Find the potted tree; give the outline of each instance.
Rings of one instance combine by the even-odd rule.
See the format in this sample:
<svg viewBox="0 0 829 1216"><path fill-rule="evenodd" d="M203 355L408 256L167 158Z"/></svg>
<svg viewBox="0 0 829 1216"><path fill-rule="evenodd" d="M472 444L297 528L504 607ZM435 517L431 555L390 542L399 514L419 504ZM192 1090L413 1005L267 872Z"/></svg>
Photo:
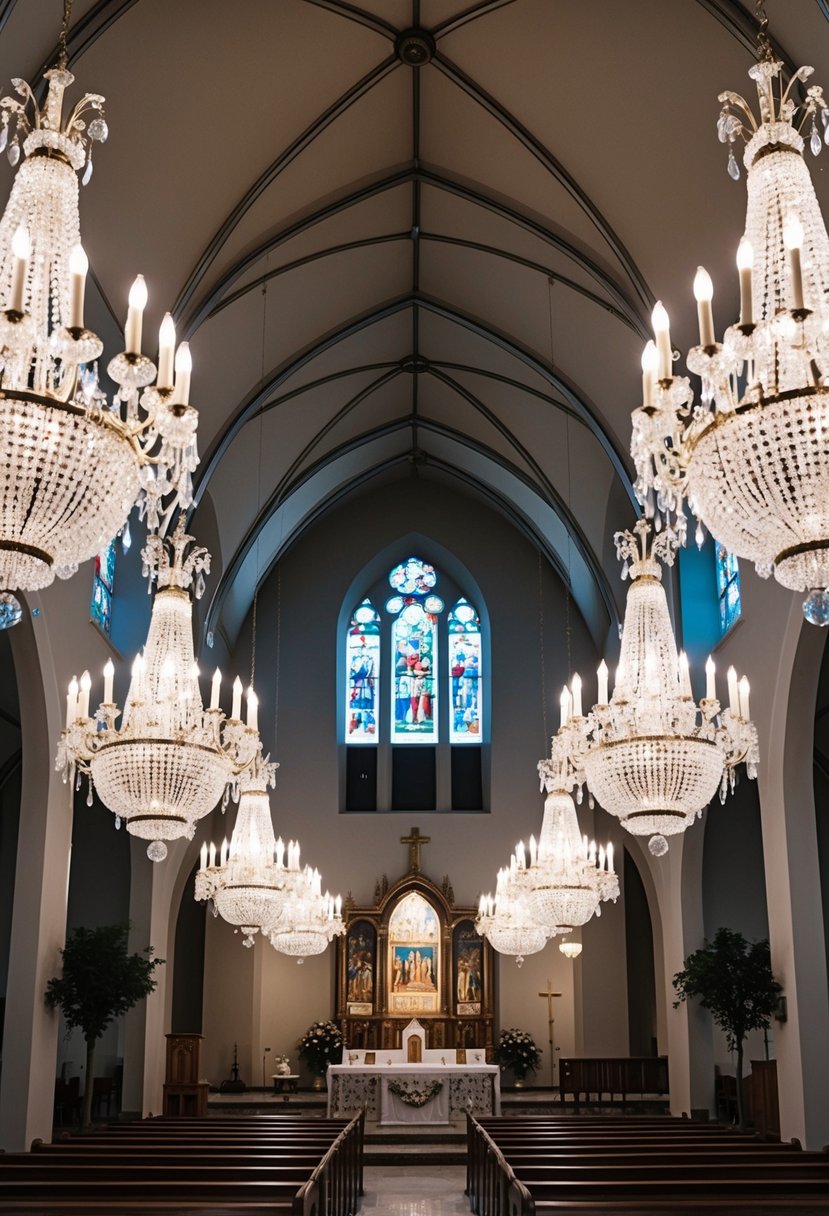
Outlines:
<svg viewBox="0 0 829 1216"><path fill-rule="evenodd" d="M87 1128L91 1123L95 1045L111 1022L125 1013L155 989L154 970L166 960L153 958L153 946L140 953L127 954L129 925L109 925L91 929L78 927L71 932L61 953L63 962L62 975L49 980L45 996L46 1004L51 1008L60 1007L69 1030L79 1028L83 1033L86 1045L86 1079L81 1123Z"/></svg>
<svg viewBox="0 0 829 1216"><path fill-rule="evenodd" d="M541 1056L532 1038L527 1032L513 1028L506 1030L502 1030L496 1050L496 1058L501 1067L512 1069L516 1088L523 1088L527 1072L536 1071L540 1064Z"/></svg>
<svg viewBox="0 0 829 1216"><path fill-rule="evenodd" d="M782 988L772 975L769 940L749 942L741 933L720 927L712 940L686 958L684 968L673 977L673 984L678 996L673 1007L688 999L696 999L703 1008L709 1010L716 1024L725 1033L728 1050L736 1052L736 1087L738 1124L744 1127L744 1111L742 1083L744 1039L751 1030L768 1028L771 1017L779 1005Z"/></svg>

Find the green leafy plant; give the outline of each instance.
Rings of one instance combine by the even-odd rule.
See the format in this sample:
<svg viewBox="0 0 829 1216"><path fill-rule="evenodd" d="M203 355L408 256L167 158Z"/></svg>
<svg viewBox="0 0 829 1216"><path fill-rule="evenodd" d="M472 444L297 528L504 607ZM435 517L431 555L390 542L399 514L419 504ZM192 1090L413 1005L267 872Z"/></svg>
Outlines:
<svg viewBox="0 0 829 1216"><path fill-rule="evenodd" d="M742 1087L744 1039L751 1030L768 1028L771 1017L779 1005L782 988L772 975L769 942L765 940L749 942L741 933L720 927L712 940L686 958L683 969L674 976L673 983L678 998L674 1003L674 1008L687 999L696 999L702 1007L708 1010L719 1028L724 1032L728 1049L736 1052L737 1106L739 1125L745 1124Z"/></svg>
<svg viewBox="0 0 829 1216"><path fill-rule="evenodd" d="M87 1049L86 1078L82 1117L83 1126L88 1127L91 1123L95 1044L113 1020L127 1012L156 988L154 972L165 960L152 957L154 952L151 946L140 953L127 954L129 925L107 925L93 929L75 928L67 939L62 953L62 975L49 980L44 998L48 1007L61 1009L68 1029L79 1028L83 1033Z"/></svg>
<svg viewBox="0 0 829 1216"><path fill-rule="evenodd" d="M314 1022L298 1042L299 1055L306 1063L310 1071L316 1075L324 1075L329 1064L341 1063L342 1057L343 1038L340 1029L333 1021Z"/></svg>
<svg viewBox="0 0 829 1216"><path fill-rule="evenodd" d="M527 1032L513 1028L501 1031L495 1054L498 1063L503 1067L510 1068L517 1080L523 1080L528 1072L537 1070L541 1062L540 1053L532 1038Z"/></svg>

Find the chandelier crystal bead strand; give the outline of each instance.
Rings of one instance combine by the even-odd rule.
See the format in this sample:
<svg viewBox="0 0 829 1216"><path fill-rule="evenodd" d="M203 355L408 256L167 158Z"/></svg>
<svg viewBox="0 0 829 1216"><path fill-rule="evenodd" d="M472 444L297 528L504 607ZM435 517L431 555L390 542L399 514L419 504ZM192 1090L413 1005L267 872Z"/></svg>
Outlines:
<svg viewBox="0 0 829 1216"><path fill-rule="evenodd" d="M567 771L566 785L581 794L585 784L604 809L619 818L630 834L650 837L649 850L657 857L668 851L667 837L683 832L703 811L719 789L722 802L734 784L736 766L745 761L747 776L756 777L759 752L757 733L749 715L749 687L747 679L739 680L732 667L728 673L729 706L723 710L717 697L714 665L710 657L706 665L706 695L697 706L693 698L688 661L684 653L678 654L667 605L660 561L672 566L679 541L674 529L666 529L652 538L648 523L640 518L633 530L615 533L616 554L623 563L623 577L630 576L619 663L613 695L609 696L607 667L603 661L598 672L598 703L586 715L582 713L582 684L577 674L570 689L562 690L562 724L553 741L551 772Z"/></svg>
<svg viewBox="0 0 829 1216"><path fill-rule="evenodd" d="M204 574L210 570L210 553L186 534L182 515L170 540L151 534L142 553L145 575L158 582L146 645L133 664L132 677L120 726L115 725L122 712L113 699L113 663L106 663L103 701L92 717L89 712L91 682L89 672L71 682L68 693L66 727L61 736L56 763L66 779L88 775L90 805L93 786L106 806L116 815L116 827L123 820L131 834L150 841L148 856L158 862L167 855L166 841L194 835L196 821L208 814L229 791L239 775L255 758L259 745L256 696L249 690L246 725L241 720L242 682L235 681L232 714L228 720L219 706L221 673L214 674L209 708L203 706L193 648L191 586L199 599L204 589Z"/></svg>
<svg viewBox="0 0 829 1216"><path fill-rule="evenodd" d="M711 279L701 267L694 283L701 339L686 357L688 370L701 378L701 396L696 402L689 378L673 374L667 313L659 304L653 314L657 352L649 348L643 358L643 404L633 412L632 454L637 470L636 491L649 516L674 517L684 540L684 503L729 553L754 562L758 574L806 595L803 608L810 623L829 625L829 390L824 379L829 366L829 239L804 157L804 134L815 156L829 137L829 110L820 87L807 87L802 105L796 105L792 90L810 78L814 69L801 66L786 86L764 33L761 22L760 61L748 71L759 97L759 121L744 98L731 91L720 94L719 139L729 147L728 171L735 180L741 175L733 148L743 140L748 194L745 231L737 253L741 305L739 320L727 328L721 342L715 340Z"/></svg>
<svg viewBox="0 0 829 1216"><path fill-rule="evenodd" d="M147 292L140 275L131 292L124 351L112 360L107 371L119 387L110 404L98 382L96 363L104 343L84 325L84 297L88 262L80 243L78 172L91 177L93 143L106 141L108 132L101 95L86 93L64 118L64 94L75 78L67 69L64 39L58 64L44 74L49 88L42 109L25 80L12 80L16 95L0 98L0 149L18 169L0 224L0 585L6 625L14 623L17 589L34 592L74 573L80 563L95 556L121 529L136 501L153 530L163 512L192 501L191 475L198 462L196 447L197 412L189 403L185 376L174 386L172 352L162 344L157 382L155 365L141 351L141 320Z"/></svg>

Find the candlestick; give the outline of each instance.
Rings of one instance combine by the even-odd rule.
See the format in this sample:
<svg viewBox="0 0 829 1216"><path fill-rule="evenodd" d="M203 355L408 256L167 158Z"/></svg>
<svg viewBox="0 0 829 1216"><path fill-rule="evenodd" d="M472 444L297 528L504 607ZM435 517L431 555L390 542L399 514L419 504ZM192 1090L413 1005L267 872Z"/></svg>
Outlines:
<svg viewBox="0 0 829 1216"><path fill-rule="evenodd" d="M727 684L730 710L735 716L739 716L739 703L738 680L736 672L733 666L729 666L727 673Z"/></svg>
<svg viewBox="0 0 829 1216"><path fill-rule="evenodd" d="M701 265L697 270L693 288L697 304L700 345L704 347L715 345L715 335L712 310L713 284L709 274Z"/></svg>
<svg viewBox="0 0 829 1216"><path fill-rule="evenodd" d="M157 383L159 388L171 388L173 383L173 365L175 346L175 326L171 314L166 313L160 327L159 336L159 347Z"/></svg>
<svg viewBox="0 0 829 1216"><path fill-rule="evenodd" d="M573 706L572 713L574 717L582 717L582 682L577 672L573 677L571 684Z"/></svg>
<svg viewBox="0 0 829 1216"><path fill-rule="evenodd" d="M69 259L70 285L70 313L69 328L83 329L84 300L86 279L88 269L88 259L81 245L75 245L72 249Z"/></svg>
<svg viewBox="0 0 829 1216"><path fill-rule="evenodd" d="M143 275L139 274L134 281L129 292L128 303L128 311L125 329L125 349L127 353L140 354L141 349L143 322L143 313L147 303L148 295L146 284Z"/></svg>
<svg viewBox="0 0 829 1216"><path fill-rule="evenodd" d="M211 868L215 866L216 858L216 848L215 843L211 842L209 849L209 864Z"/></svg>
<svg viewBox="0 0 829 1216"><path fill-rule="evenodd" d="M220 669L217 667L212 678L211 689L210 709L218 709L220 696L221 680L222 679Z"/></svg>
<svg viewBox="0 0 829 1216"><path fill-rule="evenodd" d="M738 686L739 696L740 718L746 722L750 721L749 701L750 687L747 677L743 676L740 680Z"/></svg>
<svg viewBox="0 0 829 1216"><path fill-rule="evenodd" d="M739 272L740 290L740 325L753 325L752 275L754 258L753 247L748 239L744 235L739 243L736 260Z"/></svg>
<svg viewBox="0 0 829 1216"><path fill-rule="evenodd" d="M566 686L562 690L560 697L561 719L560 726L564 727L568 724L570 713L570 693Z"/></svg>
<svg viewBox="0 0 829 1216"><path fill-rule="evenodd" d="M597 670L598 680L598 704L603 705L608 704L608 669L604 660L602 660Z"/></svg>
<svg viewBox="0 0 829 1216"><path fill-rule="evenodd" d="M201 847L200 854L200 869L203 870L207 867L208 853L208 847L207 842L204 842Z"/></svg>
<svg viewBox="0 0 829 1216"><path fill-rule="evenodd" d="M706 679L706 700L712 701L716 699L715 674L715 664L712 657L709 655L705 665Z"/></svg>
<svg viewBox="0 0 829 1216"><path fill-rule="evenodd" d="M796 215L790 213L785 220L783 227L784 244L788 252L789 259L791 306L794 310L804 308L801 255L804 232L803 227Z"/></svg>
<svg viewBox="0 0 829 1216"><path fill-rule="evenodd" d="M254 691L252 685L247 692L247 725L249 729L256 730L258 726L258 699Z"/></svg>
<svg viewBox="0 0 829 1216"><path fill-rule="evenodd" d="M80 678L77 712L78 717L84 719L88 718L89 714L89 704L91 684L91 677L89 671L85 670Z"/></svg>
<svg viewBox="0 0 829 1216"><path fill-rule="evenodd" d="M658 374L660 379L669 379L672 375L672 364L673 360L669 328L669 320L667 312L661 302L657 301L652 313L652 320L659 360Z"/></svg>
<svg viewBox="0 0 829 1216"><path fill-rule="evenodd" d="M77 716L77 707L78 691L79 687L77 678L73 675L68 687L66 707L66 725L67 729L73 724Z"/></svg>
<svg viewBox="0 0 829 1216"><path fill-rule="evenodd" d="M103 700L105 704L113 704L113 698L114 664L109 658L104 668L104 693Z"/></svg>
<svg viewBox="0 0 829 1216"><path fill-rule="evenodd" d="M231 718L236 721L241 720L242 682L237 675L233 685L233 694Z"/></svg>
<svg viewBox="0 0 829 1216"><path fill-rule="evenodd" d="M643 407L653 407L653 393L659 366L659 355L654 341L650 340L645 345L641 359L642 377L642 387Z"/></svg>
<svg viewBox="0 0 829 1216"><path fill-rule="evenodd" d="M175 379L174 402L178 404L187 405L189 401L192 366L192 360L188 342L183 342L179 345L175 358Z"/></svg>
<svg viewBox="0 0 829 1216"><path fill-rule="evenodd" d="M31 250L30 238L26 229L21 226L16 231L12 239L13 265L9 309L20 313L24 313L24 298L26 278Z"/></svg>

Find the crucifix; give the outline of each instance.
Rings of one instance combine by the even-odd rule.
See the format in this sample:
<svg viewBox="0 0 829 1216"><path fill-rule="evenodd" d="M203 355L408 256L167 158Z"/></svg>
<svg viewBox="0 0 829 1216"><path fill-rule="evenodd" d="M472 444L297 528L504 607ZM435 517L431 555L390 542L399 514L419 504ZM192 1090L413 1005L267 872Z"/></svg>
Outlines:
<svg viewBox="0 0 829 1216"><path fill-rule="evenodd" d="M420 850L423 845L430 843L430 837L420 835L420 831L418 827L413 827L410 832L409 836L400 838L400 842L409 845L409 864L410 872L416 874L421 871L420 858Z"/></svg>
<svg viewBox="0 0 829 1216"><path fill-rule="evenodd" d="M548 977L546 990L538 993L539 996L547 999L550 1055L550 1065L551 1087L555 1088L554 1071L555 1066L554 1045L554 1031L553 998L557 997L561 997L562 993L552 991L552 982Z"/></svg>

